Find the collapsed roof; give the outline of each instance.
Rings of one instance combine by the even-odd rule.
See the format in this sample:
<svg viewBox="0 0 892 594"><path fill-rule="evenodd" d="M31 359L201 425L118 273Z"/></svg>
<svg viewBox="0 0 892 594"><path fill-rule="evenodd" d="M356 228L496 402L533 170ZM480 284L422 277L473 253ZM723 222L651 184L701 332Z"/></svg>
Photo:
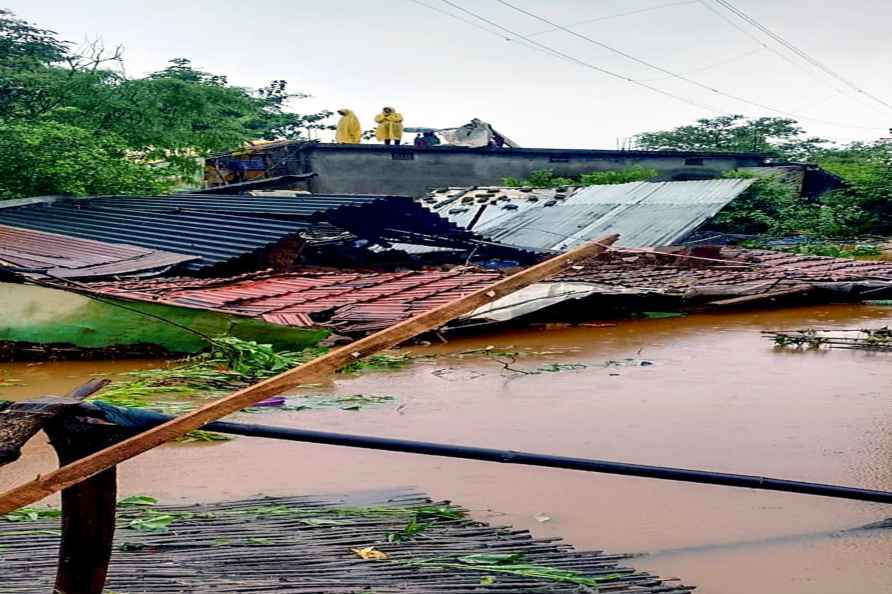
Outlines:
<svg viewBox="0 0 892 594"><path fill-rule="evenodd" d="M130 274L162 273L178 265L198 260L198 256L151 249L117 243L109 243L32 230L0 225L0 266L5 264L31 272L38 272L60 278L81 279Z"/></svg>
<svg viewBox="0 0 892 594"><path fill-rule="evenodd" d="M543 188L517 188L495 187L451 188L434 191L421 200L430 208L461 227L479 234L489 241L520 248L548 251L563 251L610 233L620 233L620 238L616 245L626 247L652 247L672 245L679 242L741 194L753 183L753 179L720 179L714 180L674 182L639 182L581 187Z"/></svg>
<svg viewBox="0 0 892 594"><path fill-rule="evenodd" d="M499 278L501 273L457 269L449 272L433 271L417 271L390 273L351 271L327 272L312 271L282 275L260 275L221 279L176 278L95 283L89 286L89 290L103 295L255 317L274 324L303 327L324 326L343 333L359 333L376 331L487 286Z"/></svg>

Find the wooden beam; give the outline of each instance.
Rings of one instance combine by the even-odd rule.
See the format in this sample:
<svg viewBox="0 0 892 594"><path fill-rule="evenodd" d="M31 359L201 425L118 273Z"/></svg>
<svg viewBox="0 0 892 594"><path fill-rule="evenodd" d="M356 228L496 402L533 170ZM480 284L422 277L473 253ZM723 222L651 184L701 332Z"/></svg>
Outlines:
<svg viewBox="0 0 892 594"><path fill-rule="evenodd" d="M52 494L211 422L250 406L266 398L335 371L346 364L393 346L426 331L435 329L451 320L524 287L547 278L574 264L602 253L618 239L619 235L610 235L545 261L498 281L493 284L328 353L284 373L248 387L117 444L18 486L0 494L0 514L8 513L18 508L38 501Z"/></svg>
<svg viewBox="0 0 892 594"><path fill-rule="evenodd" d="M808 293L812 291L812 287L808 285L799 286L756 294L709 302L709 305L723 306L740 305L748 304L785 296Z"/></svg>
<svg viewBox="0 0 892 594"><path fill-rule="evenodd" d="M0 409L0 466L13 462L20 457L22 447L48 423L79 404L81 400L94 393L107 384L108 380L91 380L85 384L77 388L64 397L48 396L21 402L14 402Z"/></svg>

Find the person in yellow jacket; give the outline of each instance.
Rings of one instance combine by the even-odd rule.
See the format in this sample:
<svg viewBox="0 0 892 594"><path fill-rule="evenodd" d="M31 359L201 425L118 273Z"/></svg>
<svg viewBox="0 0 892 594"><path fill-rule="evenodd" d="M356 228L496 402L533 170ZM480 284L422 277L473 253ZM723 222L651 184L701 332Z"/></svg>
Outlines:
<svg viewBox="0 0 892 594"><path fill-rule="evenodd" d="M338 122L336 130L335 142L341 144L360 144L362 133L361 125L358 118L352 110L344 108L336 111L342 116Z"/></svg>
<svg viewBox="0 0 892 594"><path fill-rule="evenodd" d="M375 120L378 125L376 131L376 139L384 141L388 146L392 140L395 145L400 145L403 131L403 116L395 111L392 107L384 107L381 113L376 116Z"/></svg>

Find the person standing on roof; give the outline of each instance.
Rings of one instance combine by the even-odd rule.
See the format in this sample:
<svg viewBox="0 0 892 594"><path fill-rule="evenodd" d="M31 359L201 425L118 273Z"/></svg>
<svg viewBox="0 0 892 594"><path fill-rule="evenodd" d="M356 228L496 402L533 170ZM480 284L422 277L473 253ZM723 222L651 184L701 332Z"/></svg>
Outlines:
<svg viewBox="0 0 892 594"><path fill-rule="evenodd" d="M335 142L339 144L359 144L361 141L362 131L360 122L354 112L349 109L343 108L336 111L342 116L338 122L336 131Z"/></svg>
<svg viewBox="0 0 892 594"><path fill-rule="evenodd" d="M384 107L381 113L376 116L375 120L378 125L376 132L376 138L383 141L387 145L393 143L398 146L401 142L403 130L403 116L395 111L392 107Z"/></svg>

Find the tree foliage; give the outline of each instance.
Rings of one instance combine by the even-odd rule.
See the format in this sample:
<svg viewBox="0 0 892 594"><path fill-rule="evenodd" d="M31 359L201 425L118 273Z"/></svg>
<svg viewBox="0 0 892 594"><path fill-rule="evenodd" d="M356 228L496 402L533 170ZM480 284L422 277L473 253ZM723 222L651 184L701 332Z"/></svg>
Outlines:
<svg viewBox="0 0 892 594"><path fill-rule="evenodd" d="M808 137L796 121L788 118L764 117L749 119L742 115L726 115L718 117L698 119L695 124L681 126L670 130L640 133L636 138L636 147L646 150L669 150L735 152L758 152L786 160L808 160L830 141L816 137Z"/></svg>
<svg viewBox="0 0 892 594"><path fill-rule="evenodd" d="M202 71L183 58L171 60L167 67L142 78L128 78L123 72L121 47L109 50L97 41L75 49L53 32L20 20L8 11L0 11L0 127L4 136L0 144L0 197L14 197L42 193L88 194L93 193L145 193L162 191L200 171L200 159L209 154L235 149L252 139L303 139L310 129L329 128L324 122L331 112L301 115L287 110L290 102L307 96L289 92L286 80L277 80L257 91L231 85L225 76ZM44 150L38 150L40 138L47 143ZM22 142L22 150L15 150L16 142Z"/></svg>
<svg viewBox="0 0 892 594"><path fill-rule="evenodd" d="M502 184L509 187L529 187L544 188L568 186L581 186L615 184L649 180L657 176L658 172L653 169L641 167L631 167L620 170L604 171L597 171L581 174L575 177L556 176L553 169L541 169L532 171L526 178L507 177L502 179Z"/></svg>

